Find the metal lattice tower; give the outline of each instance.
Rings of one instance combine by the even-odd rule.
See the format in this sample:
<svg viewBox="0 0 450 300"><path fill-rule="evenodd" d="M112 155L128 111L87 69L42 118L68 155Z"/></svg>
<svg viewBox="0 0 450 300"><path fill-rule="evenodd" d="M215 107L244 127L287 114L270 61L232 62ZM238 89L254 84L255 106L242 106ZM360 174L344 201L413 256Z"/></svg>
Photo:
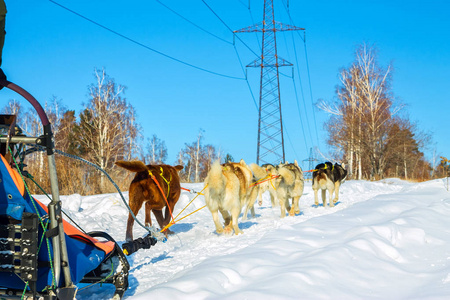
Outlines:
<svg viewBox="0 0 450 300"><path fill-rule="evenodd" d="M247 67L261 67L258 129L257 156L257 164L262 163L271 163L275 164L285 161L284 141L279 79L279 72L278 68L284 66L292 66L292 64L277 55L276 31L282 31L303 30L305 29L290 25L286 25L275 21L274 16L274 11L273 0L264 0L264 16L262 22L233 32L262 32L262 56L251 63Z"/></svg>
<svg viewBox="0 0 450 300"><path fill-rule="evenodd" d="M307 161L309 162L309 166L308 170L312 170L313 168L313 162L318 161L315 157L314 159L312 148L310 148L310 155L308 159L303 160L303 161ZM309 173L304 174L304 175L306 179L311 179L312 177L312 172L307 172Z"/></svg>

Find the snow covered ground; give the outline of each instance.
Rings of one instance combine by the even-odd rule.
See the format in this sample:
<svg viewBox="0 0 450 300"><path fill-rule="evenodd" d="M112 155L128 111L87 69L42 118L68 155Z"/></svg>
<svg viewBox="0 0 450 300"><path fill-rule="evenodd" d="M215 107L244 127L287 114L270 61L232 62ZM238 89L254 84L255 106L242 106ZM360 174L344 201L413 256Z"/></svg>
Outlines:
<svg viewBox="0 0 450 300"><path fill-rule="evenodd" d="M269 194L265 193L262 207L255 204L256 218L238 223L244 234L236 236L221 236L216 234L210 211L205 208L182 220L170 228L177 233L164 243L159 242L151 249L139 251L128 257L131 266L129 290L125 294L124 299L352 299L450 299L450 194L447 190L447 180L443 179L420 183L411 183L393 178L376 182L348 180L341 187L340 202L335 208L313 207L313 194L310 181L306 185L304 194L300 200L301 215L280 219L279 207L271 208ZM109 232L121 245L124 241L128 211L117 193L83 197L78 195L62 196L64 211L86 231L99 230ZM108 285L87 287L81 285L77 295L78 300L111 298L114 288ZM195 194L183 191L174 211L175 216L194 198ZM184 212L183 216L204 205L203 196L198 196ZM184 188L201 191L203 184L182 184ZM134 229L135 238L145 235L146 231L135 224ZM143 209L137 216L143 222Z"/></svg>

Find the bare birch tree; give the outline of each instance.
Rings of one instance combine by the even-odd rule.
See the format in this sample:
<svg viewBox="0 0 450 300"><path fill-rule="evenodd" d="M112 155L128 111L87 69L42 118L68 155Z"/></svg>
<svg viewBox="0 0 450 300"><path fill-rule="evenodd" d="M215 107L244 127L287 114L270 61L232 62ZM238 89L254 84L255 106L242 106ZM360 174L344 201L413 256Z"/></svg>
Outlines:
<svg viewBox="0 0 450 300"><path fill-rule="evenodd" d="M222 154L220 150L218 151L214 146L209 144L204 146L202 145L203 135L204 130L200 130L199 135L197 136L197 140L189 144L186 143L184 148L180 150L178 159L177 163L184 165L184 169L180 173L182 180L189 182L199 182L205 179L208 173L213 162L218 159L221 160Z"/></svg>
<svg viewBox="0 0 450 300"><path fill-rule="evenodd" d="M104 70L95 70L96 83L89 86L89 101L85 106L84 111L80 114L79 131L78 137L80 145L82 151L85 151L90 160L101 168L108 171L114 166L114 162L121 159L128 158L129 153L135 151L131 148L137 135L135 122L129 122L129 118L134 118L134 109L122 96L126 87L116 84L114 80L108 77ZM105 187L104 177L103 172L100 176L100 190L103 191Z"/></svg>
<svg viewBox="0 0 450 300"><path fill-rule="evenodd" d="M349 68L341 70L340 77L342 85L337 87L336 92L339 102L332 105L322 103L321 108L333 115L325 126L329 133L328 143L343 152L344 158L349 164L349 176L357 174L356 178L361 179L366 172L371 179L383 177L386 164L386 145L393 115L399 110L393 106L390 83L391 79L391 66L384 69L377 62L375 49L364 44L355 51L355 60Z"/></svg>
<svg viewBox="0 0 450 300"><path fill-rule="evenodd" d="M152 164L160 164L165 162L167 158L167 148L165 144L165 142L160 139L155 135L153 135L152 138L148 138L148 141L146 149L147 149L146 153L144 156L145 163Z"/></svg>

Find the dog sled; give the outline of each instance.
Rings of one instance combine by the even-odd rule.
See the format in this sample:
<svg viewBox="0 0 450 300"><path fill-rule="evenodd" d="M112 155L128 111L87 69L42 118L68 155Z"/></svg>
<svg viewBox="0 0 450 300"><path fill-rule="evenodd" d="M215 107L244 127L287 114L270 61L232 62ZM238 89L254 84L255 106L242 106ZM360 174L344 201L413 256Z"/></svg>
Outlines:
<svg viewBox="0 0 450 300"><path fill-rule="evenodd" d="M107 233L101 232L85 233L63 219L59 194L51 126L45 113L38 101L22 88L6 80L0 84L20 94L33 106L41 121L44 133L37 137L27 137L19 133L15 115L0 115L0 299L75 299L78 284L109 283L115 286L114 299L121 299L128 286L128 278L129 264L120 247ZM37 145L45 148L46 152L51 186L51 201L46 205L31 197L24 180L24 160L27 153L26 148L31 145Z"/></svg>

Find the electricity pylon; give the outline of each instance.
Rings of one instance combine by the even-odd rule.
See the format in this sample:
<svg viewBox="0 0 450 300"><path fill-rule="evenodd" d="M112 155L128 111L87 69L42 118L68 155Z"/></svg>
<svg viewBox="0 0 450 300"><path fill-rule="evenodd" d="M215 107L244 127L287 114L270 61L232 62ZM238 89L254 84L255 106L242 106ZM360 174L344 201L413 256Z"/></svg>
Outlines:
<svg viewBox="0 0 450 300"><path fill-rule="evenodd" d="M318 161L315 157L314 159L312 148L310 148L310 155L308 159L304 159L303 161L307 161L309 162L309 166L308 170L312 170L313 168L313 162ZM311 179L312 177L312 172L307 172L306 174L304 173L305 178L307 179Z"/></svg>
<svg viewBox="0 0 450 300"><path fill-rule="evenodd" d="M288 66L292 66L292 64L277 55L276 31L283 31L304 30L304 28L283 24L274 20L274 11L273 0L264 0L264 16L262 22L239 30L234 31L235 33L244 32L262 32L262 56L245 67L261 67L258 127L257 158L257 164L262 163L271 163L276 164L280 162L285 162L284 141L279 79L279 67Z"/></svg>

